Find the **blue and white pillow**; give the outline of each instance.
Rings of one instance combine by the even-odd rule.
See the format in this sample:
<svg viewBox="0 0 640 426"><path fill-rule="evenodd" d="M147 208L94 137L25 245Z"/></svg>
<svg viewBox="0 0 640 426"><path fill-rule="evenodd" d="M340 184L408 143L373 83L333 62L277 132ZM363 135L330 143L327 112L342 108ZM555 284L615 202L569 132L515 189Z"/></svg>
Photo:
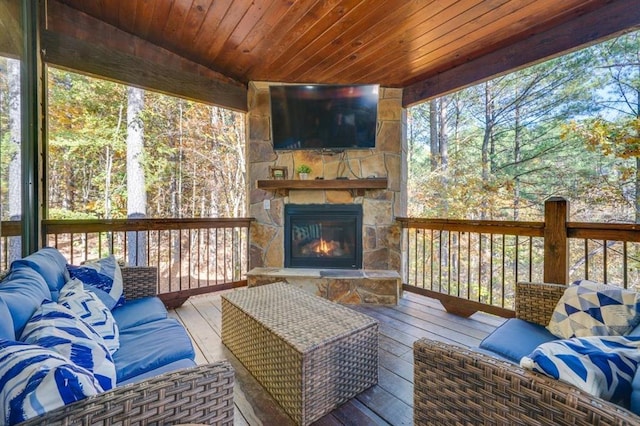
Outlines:
<svg viewBox="0 0 640 426"><path fill-rule="evenodd" d="M123 283L122 274L119 266L114 256L110 256L94 261L86 262L80 266L66 265L72 279L76 278L83 282L87 289L94 291L109 309L113 309L124 304Z"/></svg>
<svg viewBox="0 0 640 426"><path fill-rule="evenodd" d="M608 336L592 336L594 337L575 338L548 342L539 346L528 356L521 359L520 363L522 367L541 373L574 386L590 394L624 406L628 406L628 399L631 393L631 386L640 358L640 337Z"/></svg>
<svg viewBox="0 0 640 426"><path fill-rule="evenodd" d="M577 337L626 335L640 322L640 293L620 287L583 280L568 286L555 308L547 328L553 334L562 339Z"/></svg>
<svg viewBox="0 0 640 426"><path fill-rule="evenodd" d="M104 340L106 346L111 354L115 353L118 349L120 345L119 340L119 329L111 312L97 296L93 292L85 290L83 284L80 280L74 278L64 285L60 292L58 303L68 308L81 318L95 330Z"/></svg>
<svg viewBox="0 0 640 426"><path fill-rule="evenodd" d="M109 390L115 386L117 377L114 361L101 336L68 308L55 302L45 301L33 315L24 328L20 340L26 343L37 345L53 350L71 361L77 365L86 369L94 375L103 390Z"/></svg>
<svg viewBox="0 0 640 426"><path fill-rule="evenodd" d="M0 340L0 423L12 425L90 396L99 394L103 391L92 373L83 368L76 365L56 352L41 347L20 342L5 340Z"/></svg>

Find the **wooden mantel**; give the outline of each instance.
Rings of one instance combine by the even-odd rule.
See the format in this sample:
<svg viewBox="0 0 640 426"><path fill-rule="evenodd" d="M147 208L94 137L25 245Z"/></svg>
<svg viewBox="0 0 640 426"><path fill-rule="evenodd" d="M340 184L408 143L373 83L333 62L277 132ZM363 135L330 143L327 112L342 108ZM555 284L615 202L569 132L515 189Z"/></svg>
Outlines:
<svg viewBox="0 0 640 426"><path fill-rule="evenodd" d="M388 184L388 178L383 178L346 179L322 179L300 180L257 180L257 188L265 190L288 190L292 189L301 190L356 190L359 195L363 195L365 190L370 189L386 189Z"/></svg>

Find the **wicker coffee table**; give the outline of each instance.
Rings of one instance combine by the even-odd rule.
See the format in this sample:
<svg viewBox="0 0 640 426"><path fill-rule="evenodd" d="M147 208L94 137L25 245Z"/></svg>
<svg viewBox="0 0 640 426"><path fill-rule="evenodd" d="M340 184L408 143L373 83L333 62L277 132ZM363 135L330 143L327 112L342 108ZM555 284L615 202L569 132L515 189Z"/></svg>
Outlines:
<svg viewBox="0 0 640 426"><path fill-rule="evenodd" d="M275 283L267 285L238 290L222 296L222 341L297 423L306 425L316 420L359 393L378 382L378 324L376 320L338 304L310 294L290 284Z"/></svg>

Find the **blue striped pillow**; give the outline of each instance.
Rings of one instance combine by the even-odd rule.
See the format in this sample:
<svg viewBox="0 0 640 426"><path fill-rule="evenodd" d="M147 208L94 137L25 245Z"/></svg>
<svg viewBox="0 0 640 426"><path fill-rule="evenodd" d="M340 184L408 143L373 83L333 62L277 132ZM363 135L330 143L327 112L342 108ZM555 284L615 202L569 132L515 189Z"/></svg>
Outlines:
<svg viewBox="0 0 640 426"><path fill-rule="evenodd" d="M66 265L71 278L78 278L90 290L94 290L109 309L113 309L124 304L123 281L121 270L114 256L110 256L94 261L87 261L80 266Z"/></svg>
<svg viewBox="0 0 640 426"><path fill-rule="evenodd" d="M86 369L92 373L105 391L113 388L116 383L116 371L114 361L101 336L68 308L55 302L45 301L34 314L25 327L20 340L26 343L37 345L53 350L71 361L77 365Z"/></svg>
<svg viewBox="0 0 640 426"><path fill-rule="evenodd" d="M1 339L0 347L0 423L12 425L90 396L99 394L102 390L99 384L91 373L85 369L74 364L56 352L34 345Z"/></svg>
<svg viewBox="0 0 640 426"><path fill-rule="evenodd" d="M58 303L68 308L93 328L104 340L106 346L111 354L115 353L118 349L120 345L119 340L119 330L111 312L97 296L93 292L85 290L81 281L75 278L66 283L60 292Z"/></svg>
<svg viewBox="0 0 640 426"><path fill-rule="evenodd" d="M590 394L624 406L628 406L632 383L640 358L640 337L622 336L593 336L548 342L539 346L528 356L521 359L520 363L522 367L541 373L574 386Z"/></svg>

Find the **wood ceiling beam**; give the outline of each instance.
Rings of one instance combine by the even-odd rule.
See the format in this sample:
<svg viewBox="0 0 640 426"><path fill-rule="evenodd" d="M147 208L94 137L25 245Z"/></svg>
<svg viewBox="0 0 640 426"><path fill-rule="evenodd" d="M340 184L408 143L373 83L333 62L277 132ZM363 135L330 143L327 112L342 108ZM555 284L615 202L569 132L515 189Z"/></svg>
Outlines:
<svg viewBox="0 0 640 426"><path fill-rule="evenodd" d="M247 112L247 86L214 71L186 59L125 32L56 1L50 0L47 19L47 30L42 30L41 41L44 61L48 64L117 82L209 104L213 104L238 111Z"/></svg>
<svg viewBox="0 0 640 426"><path fill-rule="evenodd" d="M406 87L403 91L403 107L408 107L461 89L551 58L588 45L612 36L640 28L640 5L638 0L615 0L610 2L606 2L598 9L572 19L548 30L533 35L522 41L497 50L479 58Z"/></svg>

